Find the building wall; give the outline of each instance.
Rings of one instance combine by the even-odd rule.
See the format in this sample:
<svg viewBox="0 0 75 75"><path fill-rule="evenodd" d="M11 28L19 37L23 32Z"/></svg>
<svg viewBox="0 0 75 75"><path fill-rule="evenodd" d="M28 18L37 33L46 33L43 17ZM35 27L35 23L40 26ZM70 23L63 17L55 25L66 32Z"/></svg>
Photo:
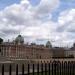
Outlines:
<svg viewBox="0 0 75 75"><path fill-rule="evenodd" d="M43 47L35 45L27 45L23 44L21 45L11 44L7 45L9 44L3 45L5 44L1 45L0 46L1 52L1 56L9 57L14 58L19 58L23 59L21 58L28 59L48 59L52 57L52 52L50 48L46 48L45 46Z"/></svg>
<svg viewBox="0 0 75 75"><path fill-rule="evenodd" d="M75 58L75 50L65 50L64 54L65 52L65 57L70 57L68 56L73 55Z"/></svg>
<svg viewBox="0 0 75 75"><path fill-rule="evenodd" d="M45 48L39 48L41 49L36 49L35 54L37 59L40 59L38 58L42 59L47 58L45 59L52 58L52 53L51 49Z"/></svg>
<svg viewBox="0 0 75 75"><path fill-rule="evenodd" d="M53 58L63 58L64 56L64 48L54 48L52 49L53 53Z"/></svg>

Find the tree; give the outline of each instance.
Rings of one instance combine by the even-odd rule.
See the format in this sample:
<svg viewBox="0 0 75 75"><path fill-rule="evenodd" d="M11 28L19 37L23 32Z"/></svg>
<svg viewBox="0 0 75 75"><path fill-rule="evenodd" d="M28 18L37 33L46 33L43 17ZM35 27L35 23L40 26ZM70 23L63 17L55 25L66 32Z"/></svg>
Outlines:
<svg viewBox="0 0 75 75"><path fill-rule="evenodd" d="M0 44L4 43L3 42L3 39L1 37L0 39Z"/></svg>
<svg viewBox="0 0 75 75"><path fill-rule="evenodd" d="M69 58L74 58L74 54L73 56L72 54L67 57Z"/></svg>

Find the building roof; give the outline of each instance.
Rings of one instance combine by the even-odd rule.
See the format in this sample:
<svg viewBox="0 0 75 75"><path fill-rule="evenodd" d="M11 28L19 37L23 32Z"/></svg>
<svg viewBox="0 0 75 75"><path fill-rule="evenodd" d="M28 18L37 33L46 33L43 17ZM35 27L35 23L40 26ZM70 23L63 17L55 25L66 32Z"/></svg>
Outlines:
<svg viewBox="0 0 75 75"><path fill-rule="evenodd" d="M50 41L47 41L46 46L46 47L51 48L52 46Z"/></svg>
<svg viewBox="0 0 75 75"><path fill-rule="evenodd" d="M18 35L15 40L16 43L24 43L24 38L20 35Z"/></svg>

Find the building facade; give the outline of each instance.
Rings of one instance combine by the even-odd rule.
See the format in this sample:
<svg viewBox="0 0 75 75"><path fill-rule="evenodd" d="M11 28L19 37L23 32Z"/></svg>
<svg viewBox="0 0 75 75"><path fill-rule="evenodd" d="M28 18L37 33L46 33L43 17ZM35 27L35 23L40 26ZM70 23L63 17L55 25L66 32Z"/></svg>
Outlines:
<svg viewBox="0 0 75 75"><path fill-rule="evenodd" d="M75 43L72 48L68 48L58 47L52 47L51 43L50 42L49 40L46 44L47 45L38 45L34 43L29 44L25 44L24 42L24 38L20 35L18 35L15 39L15 40L11 42L7 41L9 42L4 42L1 44L0 45L0 57L12 58L17 59L45 59L58 58L71 57L75 57Z"/></svg>
<svg viewBox="0 0 75 75"><path fill-rule="evenodd" d="M52 58L52 51L50 47L51 45L49 47L49 44L47 42L48 46L47 47L43 45L38 45L31 43L33 44L27 45L29 44L24 44L24 40L22 36L20 35L19 34L17 38L16 36L16 39L12 42L5 42L1 44L0 45L0 54L1 52L0 56L6 57L10 58L8 57L12 58L21 59L19 58L24 59L48 59Z"/></svg>
<svg viewBox="0 0 75 75"><path fill-rule="evenodd" d="M64 48L60 47L54 47L53 49L52 47L53 57L54 58L64 58L65 54L64 56Z"/></svg>
<svg viewBox="0 0 75 75"><path fill-rule="evenodd" d="M70 57L75 58L75 44L74 42L73 47L69 48L65 50L64 49L65 57Z"/></svg>

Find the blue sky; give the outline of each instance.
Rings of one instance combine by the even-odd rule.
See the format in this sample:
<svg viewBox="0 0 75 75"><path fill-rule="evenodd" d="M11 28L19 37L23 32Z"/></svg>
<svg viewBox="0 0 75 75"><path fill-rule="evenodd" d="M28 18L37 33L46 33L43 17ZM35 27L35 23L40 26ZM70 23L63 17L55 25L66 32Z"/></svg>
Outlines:
<svg viewBox="0 0 75 75"><path fill-rule="evenodd" d="M56 10L52 12L53 16L52 20L53 19L55 21L57 21L58 16L60 12L68 9L75 8L75 0L61 0L60 5ZM55 17L55 18L54 19L54 17Z"/></svg>
<svg viewBox="0 0 75 75"><path fill-rule="evenodd" d="M16 3L20 3L20 0L0 0L0 8L1 10L10 5Z"/></svg>
<svg viewBox="0 0 75 75"><path fill-rule="evenodd" d="M6 7L15 3L18 3L16 4L20 3L20 0L0 0L0 10L1 10ZM35 6L41 1L39 0L30 0L30 3L34 6Z"/></svg>
<svg viewBox="0 0 75 75"><path fill-rule="evenodd" d="M69 8L70 8L74 7L75 9L75 0L60 0L61 2L59 9L62 10ZM20 3L20 0L0 0L0 9L5 8L5 7L15 3ZM30 1L32 5L36 5L40 3L40 0L28 0Z"/></svg>
<svg viewBox="0 0 75 75"><path fill-rule="evenodd" d="M10 36L10 40L14 40L12 39L15 38L20 32L23 35L27 42L28 41L30 42L35 41L40 42L41 39L42 42L41 43L45 42L47 40L51 40L53 45L56 45L58 41L58 44L62 43L63 46L68 44L69 46L69 43L73 44L75 40L75 0L0 0L0 36L4 38L6 41ZM11 35L12 33L12 37ZM9 8L6 8L7 7ZM54 41L56 42L53 42Z"/></svg>
<svg viewBox="0 0 75 75"><path fill-rule="evenodd" d="M75 0L60 0L60 5L57 9L52 12L52 19L53 21L57 21L57 19L59 15L60 12L67 9L74 8L75 8ZM4 9L6 7L11 5L15 3L19 4L20 2L20 0L0 0L0 10ZM40 2L40 0L29 0L32 5L33 6L37 6Z"/></svg>

